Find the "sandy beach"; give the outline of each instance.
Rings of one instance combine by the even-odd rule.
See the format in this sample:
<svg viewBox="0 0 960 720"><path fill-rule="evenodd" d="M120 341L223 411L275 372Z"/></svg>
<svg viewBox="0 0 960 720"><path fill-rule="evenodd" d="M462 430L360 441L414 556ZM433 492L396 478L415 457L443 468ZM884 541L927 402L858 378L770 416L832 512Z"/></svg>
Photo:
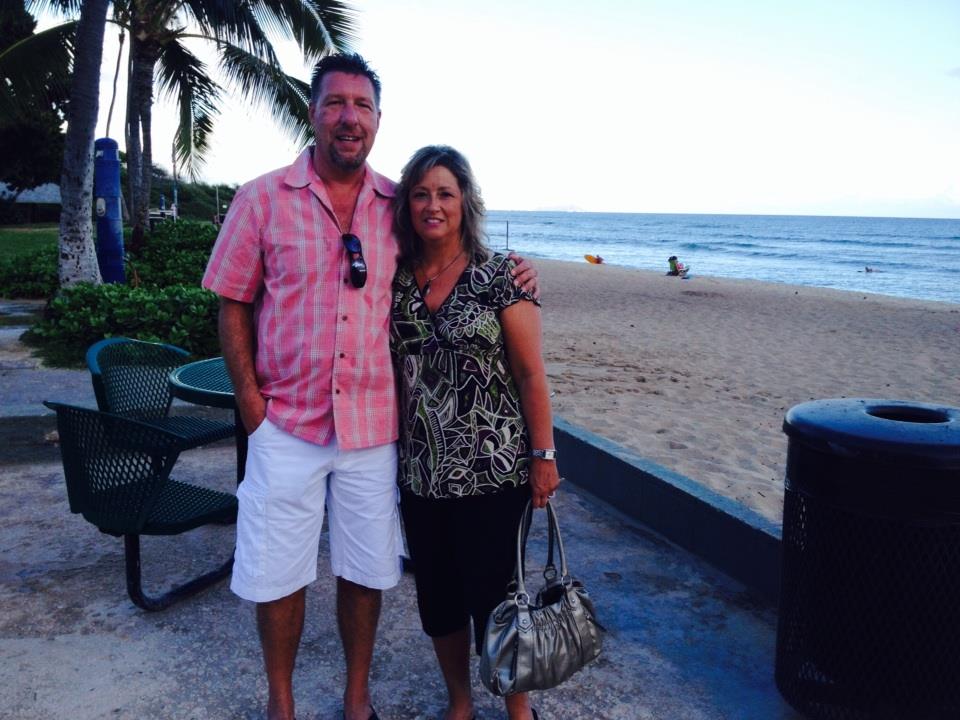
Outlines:
<svg viewBox="0 0 960 720"><path fill-rule="evenodd" d="M544 351L556 415L614 441L780 522L787 441L781 429L785 412L798 402L831 397L871 397L960 405L960 305L911 300L842 291L695 276L687 280L621 267L536 259L543 286Z"/></svg>

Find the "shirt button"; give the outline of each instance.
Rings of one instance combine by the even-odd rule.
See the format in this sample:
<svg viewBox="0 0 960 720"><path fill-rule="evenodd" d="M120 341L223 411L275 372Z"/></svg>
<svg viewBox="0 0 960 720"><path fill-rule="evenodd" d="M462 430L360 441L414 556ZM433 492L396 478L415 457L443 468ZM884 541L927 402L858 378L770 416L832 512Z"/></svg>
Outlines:
<svg viewBox="0 0 960 720"><path fill-rule="evenodd" d="M335 389L335 394L340 394L340 390L339 389Z"/></svg>
<svg viewBox="0 0 960 720"><path fill-rule="evenodd" d="M343 315L342 318L343 321L347 321L348 317L347 315Z"/></svg>
<svg viewBox="0 0 960 720"><path fill-rule="evenodd" d="M340 359L345 358L345 353L342 353L342 351L339 355Z"/></svg>

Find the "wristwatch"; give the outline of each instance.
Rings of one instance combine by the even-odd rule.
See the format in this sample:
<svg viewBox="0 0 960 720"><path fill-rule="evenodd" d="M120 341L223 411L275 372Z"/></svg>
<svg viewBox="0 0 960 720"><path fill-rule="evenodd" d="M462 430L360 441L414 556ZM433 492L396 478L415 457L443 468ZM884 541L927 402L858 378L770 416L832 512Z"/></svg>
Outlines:
<svg viewBox="0 0 960 720"><path fill-rule="evenodd" d="M556 450L552 448L548 449L535 449L531 450L530 455L533 458L540 458L546 460L556 460Z"/></svg>

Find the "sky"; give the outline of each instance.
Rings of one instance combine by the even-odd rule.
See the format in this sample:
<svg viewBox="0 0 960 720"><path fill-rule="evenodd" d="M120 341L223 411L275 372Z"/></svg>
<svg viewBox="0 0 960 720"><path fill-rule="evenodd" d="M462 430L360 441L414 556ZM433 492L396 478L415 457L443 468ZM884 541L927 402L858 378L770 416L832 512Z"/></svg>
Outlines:
<svg viewBox="0 0 960 720"><path fill-rule="evenodd" d="M370 160L375 169L394 178L415 149L434 142L454 145L471 160L489 209L621 212L843 215L960 218L960 4L954 0L802 0L594 0L588 2L492 0L482 3L429 0L356 0L358 49L383 79L382 122ZM214 145L201 180L236 185L292 161L298 151L262 110L229 93L214 130ZM169 169L175 107L161 98L154 110L154 160ZM117 48L116 28L107 26L98 137L104 133ZM286 71L308 81L310 73L293 44L278 44ZM124 143L116 109L111 134Z"/></svg>

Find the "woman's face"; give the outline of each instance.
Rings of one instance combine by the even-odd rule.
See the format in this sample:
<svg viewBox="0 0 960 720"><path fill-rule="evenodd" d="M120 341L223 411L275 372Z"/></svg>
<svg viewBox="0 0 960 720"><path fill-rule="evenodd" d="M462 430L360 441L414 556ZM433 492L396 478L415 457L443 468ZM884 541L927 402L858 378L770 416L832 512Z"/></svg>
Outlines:
<svg viewBox="0 0 960 720"><path fill-rule="evenodd" d="M441 244L452 243L459 245L462 216L462 195L456 177L445 167L435 166L424 174L422 178L409 191L409 202L413 229L424 242Z"/></svg>

